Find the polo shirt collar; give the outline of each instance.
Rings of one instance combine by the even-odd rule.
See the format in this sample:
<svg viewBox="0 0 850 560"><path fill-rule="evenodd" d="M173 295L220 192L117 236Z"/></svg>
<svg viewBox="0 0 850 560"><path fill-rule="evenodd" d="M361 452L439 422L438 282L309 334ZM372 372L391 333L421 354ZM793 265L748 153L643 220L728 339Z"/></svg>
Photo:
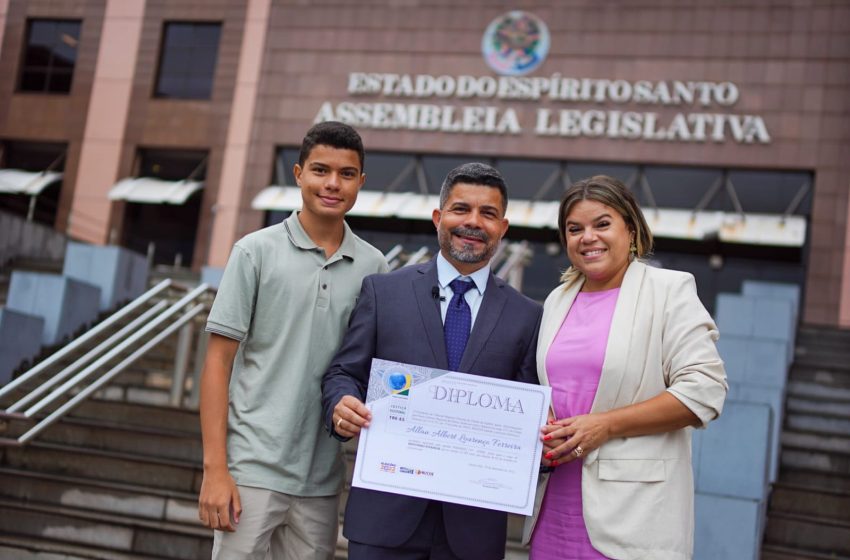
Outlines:
<svg viewBox="0 0 850 560"><path fill-rule="evenodd" d="M438 281L441 288L445 288L453 280L463 275L446 259L440 250L437 256L437 267ZM478 292L483 295L487 285L490 273L490 264L488 260L487 265L467 276L468 278L472 279Z"/></svg>
<svg viewBox="0 0 850 560"><path fill-rule="evenodd" d="M291 242L300 249L305 250L315 250L320 248L309 236L304 229L298 218L298 212L294 212L282 222ZM353 233L346 222L343 222L344 230L344 236L341 244L335 255L353 260L355 256L356 241Z"/></svg>

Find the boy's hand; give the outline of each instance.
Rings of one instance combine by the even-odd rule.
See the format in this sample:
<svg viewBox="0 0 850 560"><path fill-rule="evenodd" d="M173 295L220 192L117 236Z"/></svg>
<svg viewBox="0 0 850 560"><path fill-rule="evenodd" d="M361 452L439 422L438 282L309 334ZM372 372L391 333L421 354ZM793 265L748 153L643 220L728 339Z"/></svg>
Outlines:
<svg viewBox="0 0 850 560"><path fill-rule="evenodd" d="M227 468L205 469L199 499L199 517L204 526L221 531L234 532L242 512L241 502L238 490L232 477Z"/></svg>

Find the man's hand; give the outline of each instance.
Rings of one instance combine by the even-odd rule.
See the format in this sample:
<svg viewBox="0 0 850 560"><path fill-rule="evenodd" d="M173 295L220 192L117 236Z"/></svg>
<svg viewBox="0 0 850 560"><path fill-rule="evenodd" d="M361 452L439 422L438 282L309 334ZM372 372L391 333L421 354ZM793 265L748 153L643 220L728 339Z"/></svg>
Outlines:
<svg viewBox="0 0 850 560"><path fill-rule="evenodd" d="M350 438L359 435L361 429L368 426L372 417L370 412L366 406L358 399L351 395L346 395L335 405L332 417L335 432L341 437Z"/></svg>
<svg viewBox="0 0 850 560"><path fill-rule="evenodd" d="M240 496L234 480L226 467L216 469L205 469L199 499L199 516L203 525L210 528L234 533L242 512Z"/></svg>

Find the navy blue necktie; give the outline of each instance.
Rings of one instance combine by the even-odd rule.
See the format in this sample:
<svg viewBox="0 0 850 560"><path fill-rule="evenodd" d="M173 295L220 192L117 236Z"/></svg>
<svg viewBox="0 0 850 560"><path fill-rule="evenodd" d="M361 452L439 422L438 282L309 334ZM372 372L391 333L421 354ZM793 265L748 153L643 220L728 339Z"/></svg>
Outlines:
<svg viewBox="0 0 850 560"><path fill-rule="evenodd" d="M471 310L465 299L464 294L476 285L471 281L464 281L458 278L449 283L454 295L449 303L444 324L444 334L449 370L457 371L468 340L471 328Z"/></svg>

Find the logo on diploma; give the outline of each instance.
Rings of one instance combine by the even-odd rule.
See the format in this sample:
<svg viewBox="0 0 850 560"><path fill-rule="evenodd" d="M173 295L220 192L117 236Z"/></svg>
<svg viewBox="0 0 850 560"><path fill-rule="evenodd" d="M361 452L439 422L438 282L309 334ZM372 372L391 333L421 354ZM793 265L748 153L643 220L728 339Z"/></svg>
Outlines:
<svg viewBox="0 0 850 560"><path fill-rule="evenodd" d="M391 395L407 396L409 395L409 391L412 384L412 378L411 374L406 372L390 371L385 374L385 384Z"/></svg>

